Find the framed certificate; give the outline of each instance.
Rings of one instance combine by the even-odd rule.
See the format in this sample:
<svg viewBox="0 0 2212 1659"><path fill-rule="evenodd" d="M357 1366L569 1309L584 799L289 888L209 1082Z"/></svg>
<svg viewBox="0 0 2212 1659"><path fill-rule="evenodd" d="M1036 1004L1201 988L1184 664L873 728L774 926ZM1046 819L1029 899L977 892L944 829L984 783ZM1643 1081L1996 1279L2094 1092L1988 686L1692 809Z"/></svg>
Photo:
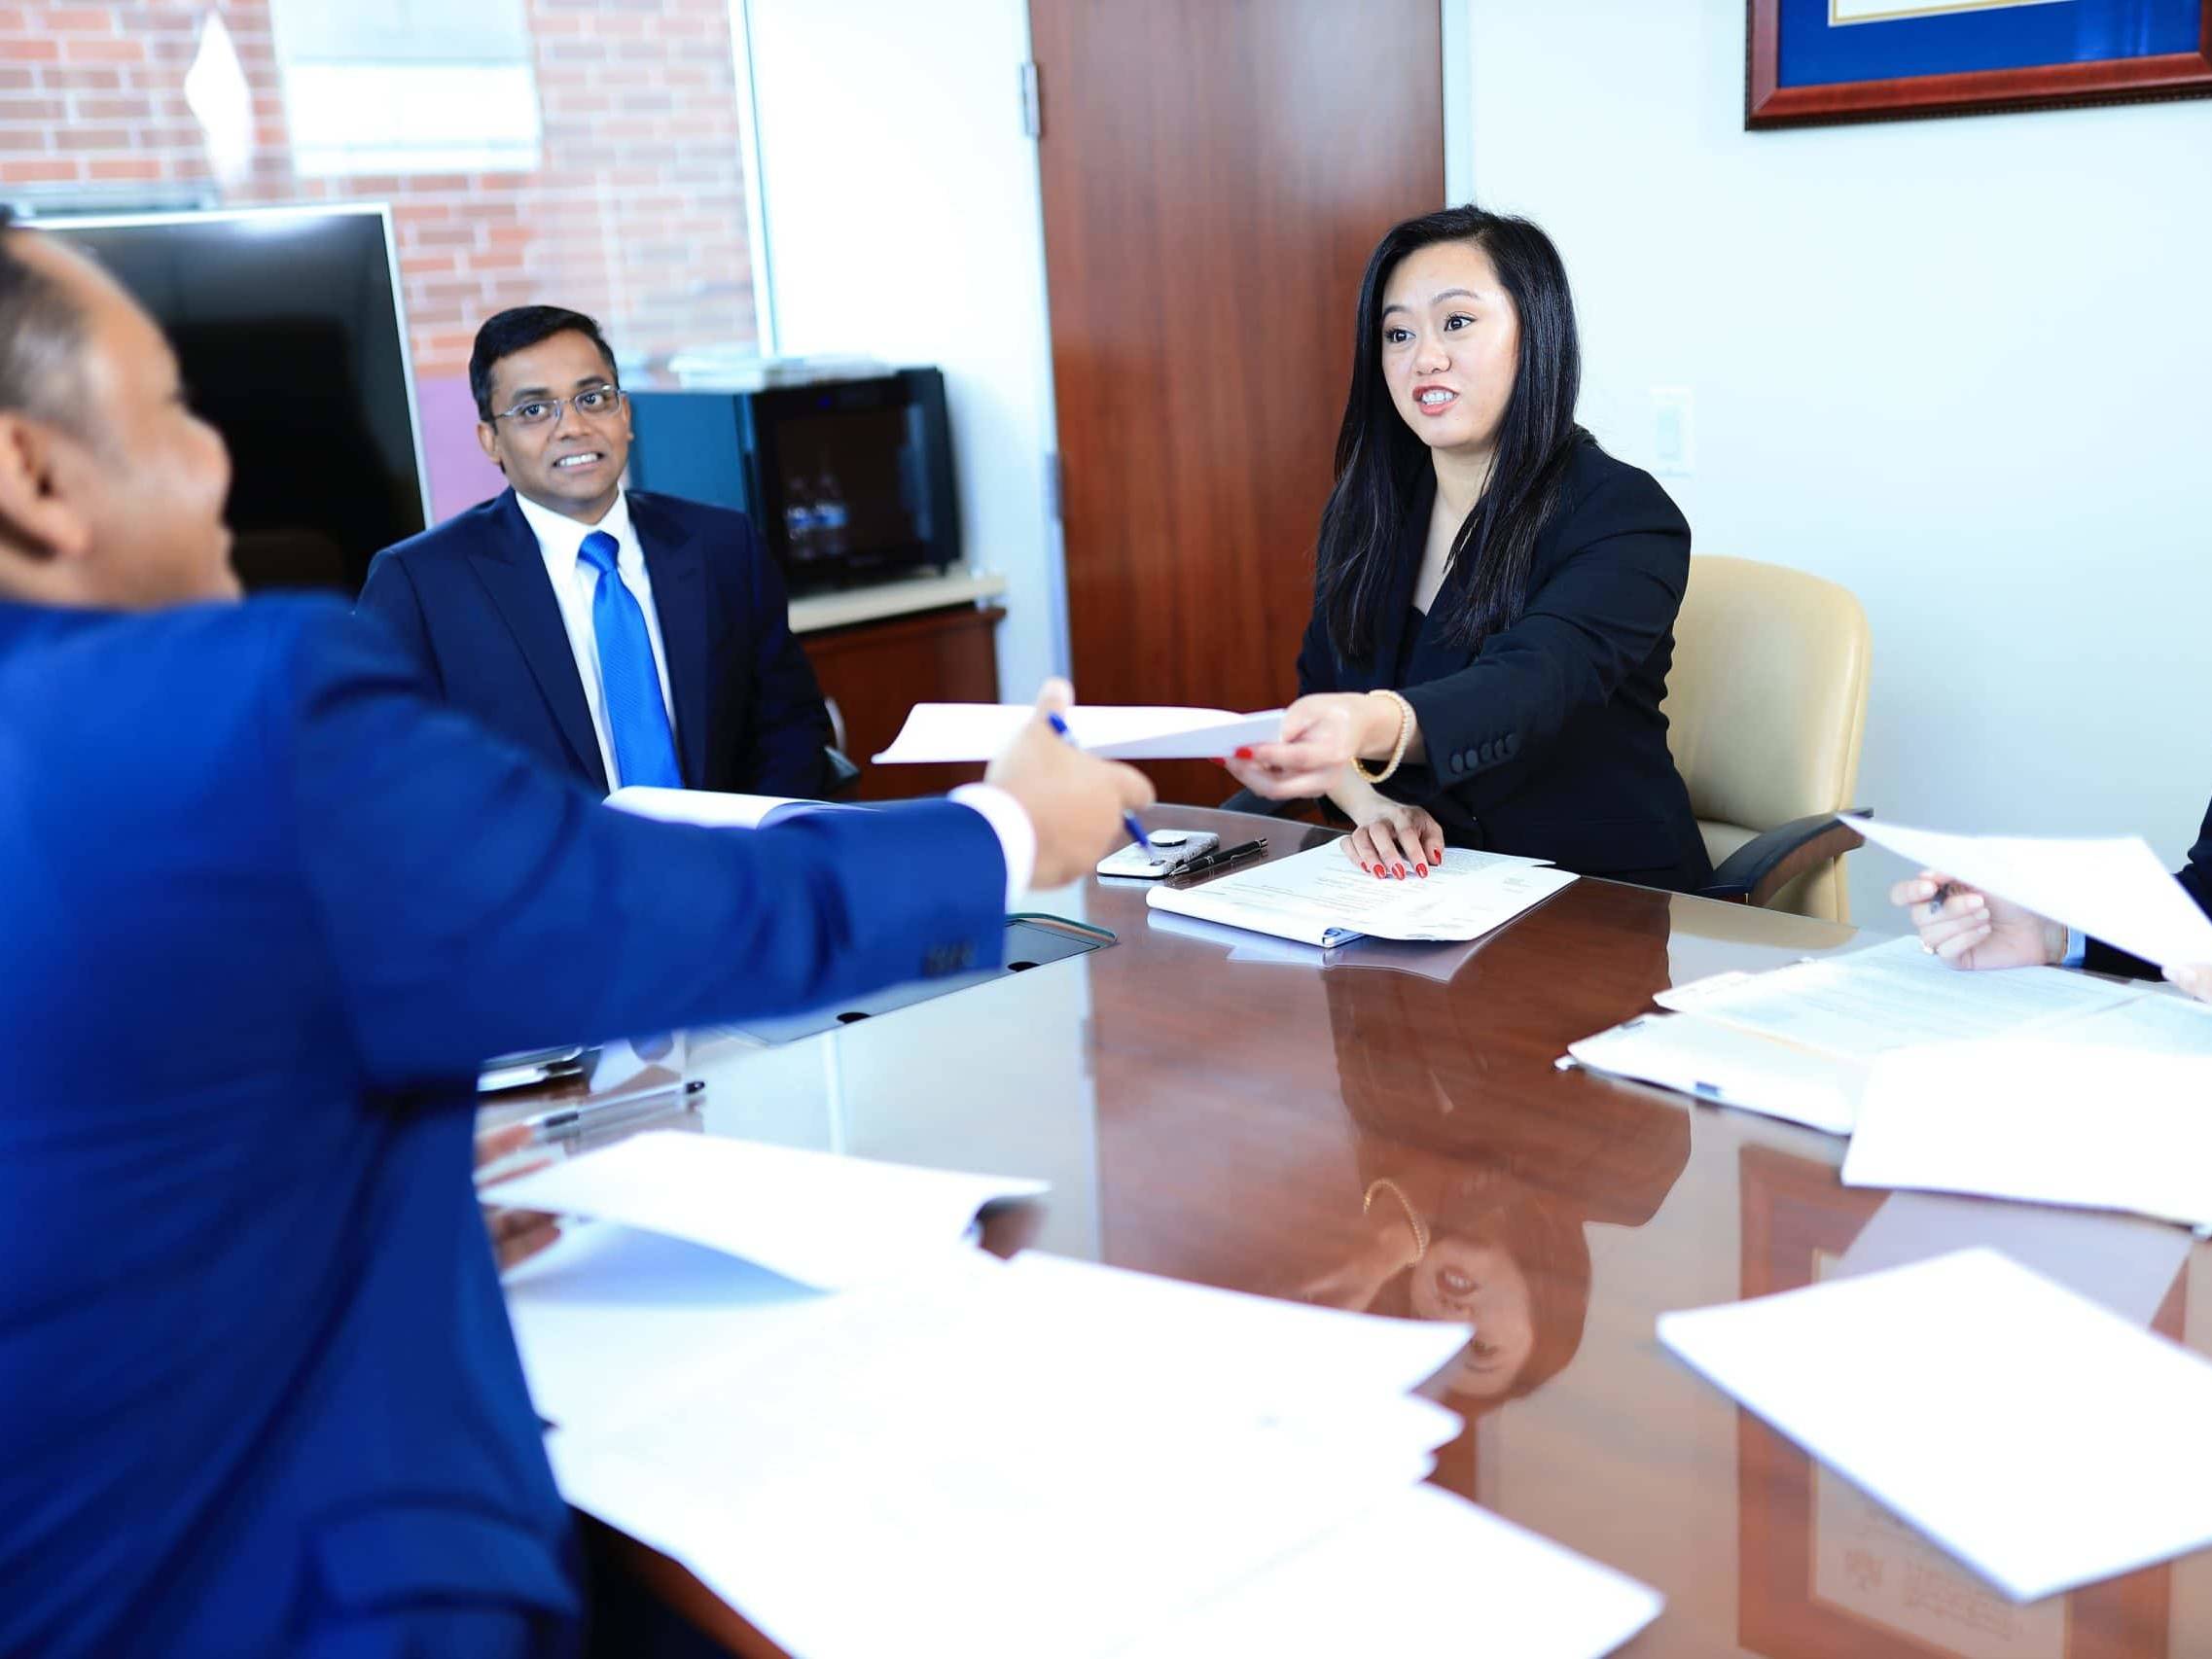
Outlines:
<svg viewBox="0 0 2212 1659"><path fill-rule="evenodd" d="M1745 125L1754 128L2212 95L2212 0L1749 0Z"/></svg>

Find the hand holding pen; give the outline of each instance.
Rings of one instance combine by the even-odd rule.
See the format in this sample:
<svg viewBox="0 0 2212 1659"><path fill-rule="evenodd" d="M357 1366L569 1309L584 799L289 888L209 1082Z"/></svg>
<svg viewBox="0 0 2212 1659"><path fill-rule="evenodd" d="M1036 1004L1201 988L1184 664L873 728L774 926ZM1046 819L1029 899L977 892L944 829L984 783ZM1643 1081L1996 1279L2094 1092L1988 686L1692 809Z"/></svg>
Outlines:
<svg viewBox="0 0 2212 1659"><path fill-rule="evenodd" d="M1151 862L1157 865L1162 862L1146 833L1141 822L1133 811L1124 810L1122 815L1123 824L1132 840L1142 848ZM1054 732L1065 742L1080 749L1059 709L1046 709L1046 718Z"/></svg>
<svg viewBox="0 0 2212 1659"><path fill-rule="evenodd" d="M1133 820L1134 811L1151 805L1156 797L1150 781L1133 767L1086 754L1065 736L1063 712L1073 704L1073 690L1063 679L1045 683L1037 703L1037 714L991 762L985 780L1013 796L1027 816L1037 837L1031 885L1040 890L1060 886L1089 872ZM1141 826L1134 833L1142 845Z"/></svg>

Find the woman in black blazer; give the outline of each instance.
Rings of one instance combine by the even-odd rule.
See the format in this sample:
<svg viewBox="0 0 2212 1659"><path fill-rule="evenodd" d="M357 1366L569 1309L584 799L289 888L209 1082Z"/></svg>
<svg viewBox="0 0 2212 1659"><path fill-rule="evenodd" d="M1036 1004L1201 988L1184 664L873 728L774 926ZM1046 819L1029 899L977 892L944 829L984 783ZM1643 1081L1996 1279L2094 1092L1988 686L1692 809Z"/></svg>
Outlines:
<svg viewBox="0 0 2212 1659"><path fill-rule="evenodd" d="M1610 457L1573 421L1581 366L1571 296L1556 249L1534 224L1467 206L1427 215L1393 228L1372 256L1361 288L1351 388L1337 448L1337 480L1320 527L1314 610L1298 661L1301 696L1286 713L1281 741L1242 751L1227 764L1242 785L1270 799L1327 794L1357 826L1344 847L1361 867L1384 878L1420 878L1447 844L1539 857L1578 872L1682 890L1703 885L1711 869L1660 711L1690 555L1689 526L1652 477Z"/></svg>

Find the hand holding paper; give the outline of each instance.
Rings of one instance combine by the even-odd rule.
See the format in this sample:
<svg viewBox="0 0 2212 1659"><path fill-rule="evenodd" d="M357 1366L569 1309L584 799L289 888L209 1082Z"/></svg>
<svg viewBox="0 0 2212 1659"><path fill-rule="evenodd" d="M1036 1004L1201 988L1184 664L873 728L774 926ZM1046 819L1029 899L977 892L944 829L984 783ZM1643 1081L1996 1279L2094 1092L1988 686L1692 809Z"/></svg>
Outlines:
<svg viewBox="0 0 2212 1659"><path fill-rule="evenodd" d="M2160 966L2212 963L2212 923L2140 838L2049 839L1950 834L1845 814L1843 821L1876 843L1933 869L1949 871L1960 880L2058 924L2073 927Z"/></svg>
<svg viewBox="0 0 2212 1659"><path fill-rule="evenodd" d="M1299 698L1282 712L1279 739L1257 741L1244 753L1224 749L1216 753L1231 758L1229 769L1241 785L1267 798L1286 799L1320 795L1342 782L1354 758L1378 751L1385 757L1399 736L1399 704L1373 693L1319 693Z"/></svg>

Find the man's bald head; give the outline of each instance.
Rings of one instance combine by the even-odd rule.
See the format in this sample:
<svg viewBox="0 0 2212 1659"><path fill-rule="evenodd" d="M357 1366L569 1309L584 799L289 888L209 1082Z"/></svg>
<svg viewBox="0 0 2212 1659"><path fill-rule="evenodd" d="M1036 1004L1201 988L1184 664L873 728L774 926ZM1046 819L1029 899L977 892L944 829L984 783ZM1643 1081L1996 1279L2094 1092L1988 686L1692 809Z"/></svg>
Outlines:
<svg viewBox="0 0 2212 1659"><path fill-rule="evenodd" d="M0 410L15 410L80 425L84 415L78 358L83 346L84 318L64 288L32 251L34 239L10 232L11 212L0 204Z"/></svg>
<svg viewBox="0 0 2212 1659"><path fill-rule="evenodd" d="M223 516L231 469L221 438L188 409L173 352L157 326L106 272L81 252L31 229L0 226L0 599L91 608L138 610L238 594Z"/></svg>

